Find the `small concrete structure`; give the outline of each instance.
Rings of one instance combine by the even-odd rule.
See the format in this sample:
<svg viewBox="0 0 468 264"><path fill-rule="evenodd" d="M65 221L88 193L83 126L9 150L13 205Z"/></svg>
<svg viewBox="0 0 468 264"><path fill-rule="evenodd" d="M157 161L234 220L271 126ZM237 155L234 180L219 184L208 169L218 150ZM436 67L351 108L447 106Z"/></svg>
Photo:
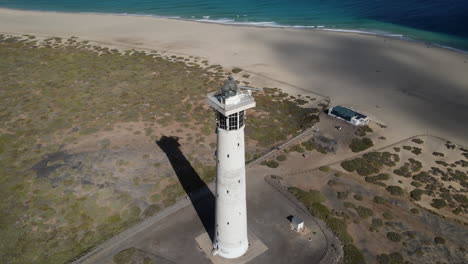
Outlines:
<svg viewBox="0 0 468 264"><path fill-rule="evenodd" d="M356 126L367 125L369 122L369 117L354 111L348 108L347 108L340 106L337 106L330 108L328 112L328 115L335 117L335 118L343 120L351 124Z"/></svg>
<svg viewBox="0 0 468 264"><path fill-rule="evenodd" d="M304 220L297 216L293 216L290 223L291 229L297 231L295 232L299 232L304 231Z"/></svg>
<svg viewBox="0 0 468 264"><path fill-rule="evenodd" d="M247 252L249 245L247 226L246 191L245 164L245 141L244 143L245 112L247 109L255 107L255 102L250 90L243 91L231 77L224 82L221 91L209 93L207 97L209 105L215 110L217 127L217 145L216 156L217 172L216 183L215 228L212 254L230 259L240 257Z"/></svg>

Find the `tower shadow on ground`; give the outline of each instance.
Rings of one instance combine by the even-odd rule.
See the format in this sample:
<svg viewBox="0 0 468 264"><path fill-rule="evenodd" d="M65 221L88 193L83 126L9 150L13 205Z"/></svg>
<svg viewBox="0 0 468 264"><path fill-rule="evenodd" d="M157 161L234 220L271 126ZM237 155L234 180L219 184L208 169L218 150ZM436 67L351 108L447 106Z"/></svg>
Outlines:
<svg viewBox="0 0 468 264"><path fill-rule="evenodd" d="M191 202L207 233L213 242L214 237L215 207L215 199L214 195L203 180L199 176L190 163L181 151L178 137L170 136L162 136L156 143L166 154L183 188Z"/></svg>

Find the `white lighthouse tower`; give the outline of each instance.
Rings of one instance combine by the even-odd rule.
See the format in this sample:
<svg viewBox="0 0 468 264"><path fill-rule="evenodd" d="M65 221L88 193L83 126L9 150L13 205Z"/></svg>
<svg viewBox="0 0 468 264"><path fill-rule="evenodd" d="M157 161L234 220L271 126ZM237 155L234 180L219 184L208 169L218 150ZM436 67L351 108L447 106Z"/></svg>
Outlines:
<svg viewBox="0 0 468 264"><path fill-rule="evenodd" d="M245 112L247 109L255 107L255 102L250 90L243 91L237 85L231 77L225 81L221 91L210 93L207 97L209 105L216 111L217 133L217 144L216 159L217 167L216 192L215 223L213 245L213 254L217 254L225 258L236 258L242 256L247 250L249 245L247 227L246 193L244 128Z"/></svg>

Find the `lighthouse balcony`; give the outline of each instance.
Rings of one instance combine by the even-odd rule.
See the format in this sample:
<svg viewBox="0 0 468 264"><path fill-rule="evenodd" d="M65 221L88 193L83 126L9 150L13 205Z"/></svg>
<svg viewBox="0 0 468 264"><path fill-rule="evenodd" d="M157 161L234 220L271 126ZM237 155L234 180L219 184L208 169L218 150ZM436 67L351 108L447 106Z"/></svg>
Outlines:
<svg viewBox="0 0 468 264"><path fill-rule="evenodd" d="M229 116L229 115L255 107L255 103L254 98L250 93L241 92L234 96L227 98L223 98L220 92L212 92L207 95L207 100L209 105L216 111L220 113L225 116Z"/></svg>

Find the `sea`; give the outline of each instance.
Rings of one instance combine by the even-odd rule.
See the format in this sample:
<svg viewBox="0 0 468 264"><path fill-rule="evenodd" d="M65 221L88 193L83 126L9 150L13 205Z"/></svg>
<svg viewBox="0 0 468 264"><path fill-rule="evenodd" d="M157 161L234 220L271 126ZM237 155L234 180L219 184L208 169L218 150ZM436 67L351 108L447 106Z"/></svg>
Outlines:
<svg viewBox="0 0 468 264"><path fill-rule="evenodd" d="M415 41L423 42L429 45L439 46L461 52L468 53L468 0L0 0L0 7L25 10L94 13L108 13L133 16L150 16L189 20L211 23L230 24L242 26L273 27L285 27L350 32L356 32L381 35Z"/></svg>

